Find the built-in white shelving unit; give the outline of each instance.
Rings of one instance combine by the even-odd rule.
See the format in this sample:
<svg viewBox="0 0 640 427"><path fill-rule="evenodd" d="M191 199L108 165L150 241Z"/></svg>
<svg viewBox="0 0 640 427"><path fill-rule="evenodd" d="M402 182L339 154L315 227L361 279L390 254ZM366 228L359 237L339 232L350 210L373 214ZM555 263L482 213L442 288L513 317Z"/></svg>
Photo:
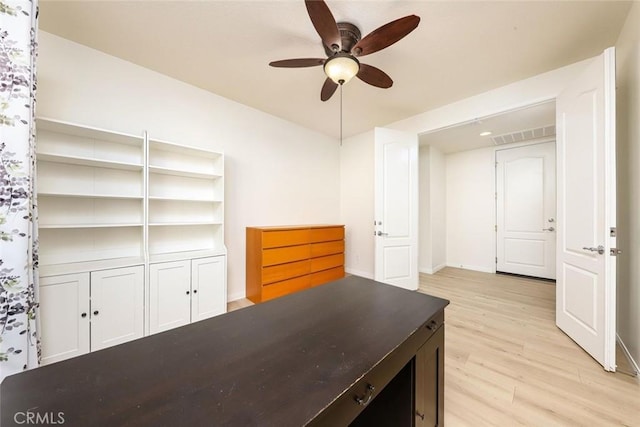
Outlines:
<svg viewBox="0 0 640 427"><path fill-rule="evenodd" d="M144 137L125 134L45 119L37 119L37 183L39 214L40 267L42 276L58 270L61 264L73 264L75 271L93 271L96 263L108 259L119 259L118 266L125 266L139 263L144 256L144 211L145 181L144 164L145 142Z"/></svg>
<svg viewBox="0 0 640 427"><path fill-rule="evenodd" d="M223 219L224 207L224 156L219 153L186 147L163 141L148 139L148 199L149 251L150 263L159 260L178 260L192 257L200 253L205 256L224 253Z"/></svg>
<svg viewBox="0 0 640 427"><path fill-rule="evenodd" d="M174 273L162 264L180 261L196 269L181 278L181 286L193 276L199 281L188 286L201 294L191 303L211 308L189 319L196 321L226 311L226 250L224 242L224 154L149 138L146 132L138 136L42 118L37 121L37 187L39 214L40 274L47 286L43 322L69 325L78 307L63 307L67 298L62 292L72 292L76 289L104 289L91 283L107 273L117 283L119 277L134 277L127 286L142 287L134 292L145 290L141 308L122 301L124 306L130 307L130 324L119 326L124 330L144 330L145 335L149 333L149 313L167 313L157 307L171 307L171 277L164 277L162 272ZM71 348L58 355L58 350L43 349L44 360L54 361L77 355L98 347L95 343L85 343L76 351L65 337L51 336L61 328L43 328L49 335L43 343L68 342ZM98 322L99 316L85 313L78 322ZM135 267L144 269L144 275L119 274ZM110 296L110 307L115 310L118 305L117 293ZM156 299L149 300L149 286L163 291L153 293ZM150 282L149 269L157 273ZM128 334L129 339L137 338L140 334ZM141 310L145 311L144 320L137 313ZM123 293L122 298L126 298L132 291ZM110 324L102 321L100 328ZM158 283L167 283L158 289ZM79 287L80 280L87 283Z"/></svg>

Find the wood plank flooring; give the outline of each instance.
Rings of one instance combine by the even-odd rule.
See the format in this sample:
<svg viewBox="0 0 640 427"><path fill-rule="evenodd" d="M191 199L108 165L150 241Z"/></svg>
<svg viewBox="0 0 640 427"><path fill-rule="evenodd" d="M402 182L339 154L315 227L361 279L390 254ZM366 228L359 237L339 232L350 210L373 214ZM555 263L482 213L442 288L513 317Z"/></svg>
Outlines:
<svg viewBox="0 0 640 427"><path fill-rule="evenodd" d="M602 367L555 326L555 287L553 283L511 276L490 274L446 267L434 275L421 275L419 291L448 299L452 303L446 308L445 383L445 420L447 427L468 426L533 426L537 427L564 426L640 426L640 379L619 372L614 374L605 372ZM248 299L229 302L229 311L253 305Z"/></svg>
<svg viewBox="0 0 640 427"><path fill-rule="evenodd" d="M450 426L640 426L640 383L638 378L620 373L608 373L596 362L555 326L555 287L553 283L511 276L482 273L446 267L435 275L421 275L419 291L451 300L445 315L446 333L445 356L445 422Z"/></svg>

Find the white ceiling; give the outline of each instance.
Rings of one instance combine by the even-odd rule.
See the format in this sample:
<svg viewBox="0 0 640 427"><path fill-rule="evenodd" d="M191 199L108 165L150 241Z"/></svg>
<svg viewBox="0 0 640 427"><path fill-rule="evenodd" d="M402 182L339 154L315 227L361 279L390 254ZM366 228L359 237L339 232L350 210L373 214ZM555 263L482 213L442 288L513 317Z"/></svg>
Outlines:
<svg viewBox="0 0 640 427"><path fill-rule="evenodd" d="M355 79L344 86L344 137L396 121L491 89L594 56L615 43L631 3L613 1L402 1L327 0L337 21L348 21L358 26L364 35L393 19L415 13L421 17L419 28L390 48L359 59L386 71L394 80L393 87L385 90L373 87ZM108 53L274 115L335 137L339 135L339 93L327 102L320 102L320 90L325 77L321 67L293 69L272 68L267 65L272 60L306 57L325 57L322 45L310 21L303 0L205 1L168 1L148 0L126 1L74 1L40 0L40 29Z"/></svg>

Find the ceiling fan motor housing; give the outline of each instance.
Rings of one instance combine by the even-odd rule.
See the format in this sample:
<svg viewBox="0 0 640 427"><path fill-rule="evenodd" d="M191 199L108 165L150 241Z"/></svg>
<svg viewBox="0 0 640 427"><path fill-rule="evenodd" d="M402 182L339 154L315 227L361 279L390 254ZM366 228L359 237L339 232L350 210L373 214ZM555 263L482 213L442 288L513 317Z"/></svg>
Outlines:
<svg viewBox="0 0 640 427"><path fill-rule="evenodd" d="M342 52L350 53L352 49L355 45L361 38L361 33L359 29L353 24L346 22L339 22L337 24L340 34L342 46ZM323 44L326 54L330 57L336 53L328 47Z"/></svg>

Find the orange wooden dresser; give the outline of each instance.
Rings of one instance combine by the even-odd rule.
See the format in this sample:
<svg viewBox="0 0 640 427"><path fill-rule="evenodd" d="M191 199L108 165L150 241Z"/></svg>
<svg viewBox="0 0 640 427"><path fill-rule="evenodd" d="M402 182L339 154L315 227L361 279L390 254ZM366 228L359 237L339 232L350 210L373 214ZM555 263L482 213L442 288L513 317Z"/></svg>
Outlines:
<svg viewBox="0 0 640 427"><path fill-rule="evenodd" d="M344 225L303 225L299 226L246 227L246 297L255 303L268 300L344 277Z"/></svg>

